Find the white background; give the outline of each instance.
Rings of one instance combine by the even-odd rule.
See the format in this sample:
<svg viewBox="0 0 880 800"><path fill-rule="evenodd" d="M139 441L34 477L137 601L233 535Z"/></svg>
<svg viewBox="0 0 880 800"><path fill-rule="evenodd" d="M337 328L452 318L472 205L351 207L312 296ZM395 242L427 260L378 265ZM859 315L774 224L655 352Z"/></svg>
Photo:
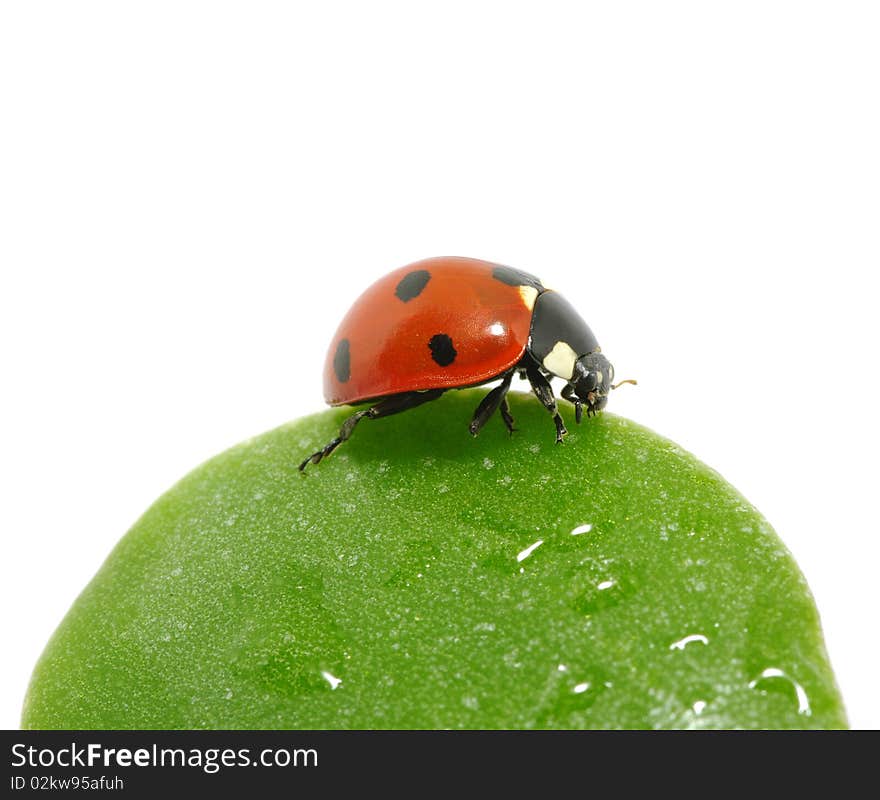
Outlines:
<svg viewBox="0 0 880 800"><path fill-rule="evenodd" d="M4 3L0 12L0 462L2 557L0 727L16 727L30 670L55 626L121 535L158 495L198 463L242 439L323 407L320 375L326 344L351 301L380 274L425 256L455 254L486 258L538 273L580 307L622 377L637 376L641 385L615 393L610 407L679 442L728 478L767 516L804 570L821 611L828 648L854 727L880 727L878 669L878 340L876 320L880 208L880 11L875 3L835 2L552 2L152 3Z"/></svg>

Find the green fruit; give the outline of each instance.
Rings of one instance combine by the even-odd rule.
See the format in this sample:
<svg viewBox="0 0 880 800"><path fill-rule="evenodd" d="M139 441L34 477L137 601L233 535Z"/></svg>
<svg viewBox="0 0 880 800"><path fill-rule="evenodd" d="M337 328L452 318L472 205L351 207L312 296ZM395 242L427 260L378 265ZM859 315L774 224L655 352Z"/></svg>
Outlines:
<svg viewBox="0 0 880 800"><path fill-rule="evenodd" d="M498 419L472 440L466 426L481 393L467 390L393 418L363 422L352 440L326 461L299 474L297 463L334 435L347 410L326 411L249 440L199 467L158 500L125 536L75 603L38 662L25 702L23 726L39 728L845 728L845 714L822 641L819 619L804 579L767 522L725 481L678 446L633 423L606 413L575 426L563 446L555 446L552 421L533 397L511 397L519 430L510 438Z"/></svg>

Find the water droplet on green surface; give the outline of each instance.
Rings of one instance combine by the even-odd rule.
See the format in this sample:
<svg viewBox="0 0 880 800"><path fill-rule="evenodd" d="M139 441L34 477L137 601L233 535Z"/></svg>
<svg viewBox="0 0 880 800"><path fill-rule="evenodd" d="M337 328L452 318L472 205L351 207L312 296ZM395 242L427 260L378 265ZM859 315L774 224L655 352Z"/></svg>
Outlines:
<svg viewBox="0 0 880 800"><path fill-rule="evenodd" d="M669 650L683 650L690 644L697 642L707 645L709 642L708 638L702 634L690 634L669 645Z"/></svg>
<svg viewBox="0 0 880 800"><path fill-rule="evenodd" d="M808 696L803 687L789 675L779 668L771 667L763 670L760 675L749 683L749 688L764 692L780 692L791 695L796 702L798 714L810 716L812 712Z"/></svg>

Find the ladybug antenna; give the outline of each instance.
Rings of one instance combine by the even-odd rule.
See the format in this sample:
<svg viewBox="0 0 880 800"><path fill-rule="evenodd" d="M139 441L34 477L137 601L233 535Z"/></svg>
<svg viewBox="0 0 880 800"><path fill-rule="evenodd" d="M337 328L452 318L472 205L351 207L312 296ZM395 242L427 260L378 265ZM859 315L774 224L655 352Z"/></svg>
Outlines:
<svg viewBox="0 0 880 800"><path fill-rule="evenodd" d="M611 389L616 389L622 385L627 384L637 385L637 381L634 379L627 379L619 382L611 386Z"/></svg>

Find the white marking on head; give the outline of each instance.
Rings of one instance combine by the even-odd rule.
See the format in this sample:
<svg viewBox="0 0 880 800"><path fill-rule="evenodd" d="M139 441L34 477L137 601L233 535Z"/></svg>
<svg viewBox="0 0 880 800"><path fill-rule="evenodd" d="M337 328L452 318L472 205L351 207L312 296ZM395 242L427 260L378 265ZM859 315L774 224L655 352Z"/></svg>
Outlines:
<svg viewBox="0 0 880 800"><path fill-rule="evenodd" d="M604 381L604 377L602 371L600 370L596 372L597 386L598 387L602 385Z"/></svg>
<svg viewBox="0 0 880 800"><path fill-rule="evenodd" d="M538 291L535 287L527 285L520 285L518 288L520 295L525 305L530 312L534 309L535 302L538 296Z"/></svg>
<svg viewBox="0 0 880 800"><path fill-rule="evenodd" d="M543 360L543 366L551 373L567 380L571 379L578 356L568 343L559 340Z"/></svg>

